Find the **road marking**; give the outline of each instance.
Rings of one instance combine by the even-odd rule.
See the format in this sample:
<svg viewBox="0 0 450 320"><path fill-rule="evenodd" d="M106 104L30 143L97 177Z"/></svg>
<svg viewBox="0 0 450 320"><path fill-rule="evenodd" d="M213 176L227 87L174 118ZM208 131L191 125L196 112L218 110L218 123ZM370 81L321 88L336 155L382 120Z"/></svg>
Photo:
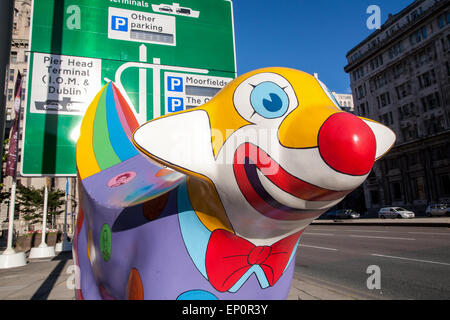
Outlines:
<svg viewBox="0 0 450 320"><path fill-rule="evenodd" d="M350 235L350 237L359 238L368 238L379 239L396 240L403 240L414 241L417 239L410 238L406 238L390 237L386 237L368 236L354 235Z"/></svg>
<svg viewBox="0 0 450 320"><path fill-rule="evenodd" d="M450 233L438 233L422 232L409 232L407 233L414 234L418 234L429 235L427 234L434 235L445 235L450 236Z"/></svg>
<svg viewBox="0 0 450 320"><path fill-rule="evenodd" d="M399 259L403 260L419 262L435 264L450 266L450 263L437 262L433 261L424 260L407 258L401 257L392 256L376 254L370 254L373 256L384 257L388 258Z"/></svg>
<svg viewBox="0 0 450 320"><path fill-rule="evenodd" d="M320 233L303 233L303 235L313 235L328 236L334 236L334 234Z"/></svg>
<svg viewBox="0 0 450 320"><path fill-rule="evenodd" d="M311 248L326 250L334 251L338 251L338 249L330 248L323 247L313 246L301 244L299 246Z"/></svg>
<svg viewBox="0 0 450 320"><path fill-rule="evenodd" d="M342 231L351 232L365 232L380 233L388 233L391 231L383 231L367 230L344 230Z"/></svg>

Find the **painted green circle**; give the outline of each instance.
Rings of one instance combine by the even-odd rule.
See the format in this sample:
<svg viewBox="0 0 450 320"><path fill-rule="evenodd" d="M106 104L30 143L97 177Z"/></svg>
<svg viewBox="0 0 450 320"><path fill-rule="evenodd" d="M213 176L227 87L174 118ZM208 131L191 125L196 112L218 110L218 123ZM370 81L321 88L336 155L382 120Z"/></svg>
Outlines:
<svg viewBox="0 0 450 320"><path fill-rule="evenodd" d="M112 243L111 236L111 231L108 225L109 224L104 224L101 230L100 237L100 250L104 261L108 261L110 259L111 253L111 247Z"/></svg>

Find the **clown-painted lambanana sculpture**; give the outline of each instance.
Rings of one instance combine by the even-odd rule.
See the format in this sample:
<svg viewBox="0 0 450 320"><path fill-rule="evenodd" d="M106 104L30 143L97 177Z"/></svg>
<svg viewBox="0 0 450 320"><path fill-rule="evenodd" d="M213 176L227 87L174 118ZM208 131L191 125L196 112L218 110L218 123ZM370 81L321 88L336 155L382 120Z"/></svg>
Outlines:
<svg viewBox="0 0 450 320"><path fill-rule="evenodd" d="M112 83L105 85L86 112L77 146L77 164L81 185L81 206L74 244L79 271L77 299L285 299L289 291L294 269L296 252L303 230L316 218L340 201L366 179L375 161L386 153L395 142L395 133L379 123L343 112L324 84L310 74L286 68L267 68L245 74L234 80L205 105L155 119L139 126L124 98Z"/></svg>

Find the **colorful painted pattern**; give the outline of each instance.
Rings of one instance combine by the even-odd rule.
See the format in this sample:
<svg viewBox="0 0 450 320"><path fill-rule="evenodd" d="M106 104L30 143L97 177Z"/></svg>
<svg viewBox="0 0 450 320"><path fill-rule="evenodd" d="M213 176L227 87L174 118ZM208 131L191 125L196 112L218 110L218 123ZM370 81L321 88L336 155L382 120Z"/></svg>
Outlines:
<svg viewBox="0 0 450 320"><path fill-rule="evenodd" d="M133 132L138 126L136 119L121 94L112 82L104 86L89 107L83 120L81 128L82 135L81 135L77 145L77 165L80 178L84 179L101 171L111 167L138 155L138 152L131 142Z"/></svg>
<svg viewBox="0 0 450 320"><path fill-rule="evenodd" d="M293 276L297 248L303 231L311 221L333 206L364 181L374 162L389 150L395 140L393 132L378 123L343 112L330 96L327 88L316 78L300 71L283 68L267 68L242 75L229 84L205 105L152 120L139 127L130 108L112 83L107 84L96 97L85 115L77 148L77 161L81 184L81 210L74 242L75 262L81 269L77 292L77 299L235 299L283 299L287 297ZM358 162L357 171L347 160Z"/></svg>

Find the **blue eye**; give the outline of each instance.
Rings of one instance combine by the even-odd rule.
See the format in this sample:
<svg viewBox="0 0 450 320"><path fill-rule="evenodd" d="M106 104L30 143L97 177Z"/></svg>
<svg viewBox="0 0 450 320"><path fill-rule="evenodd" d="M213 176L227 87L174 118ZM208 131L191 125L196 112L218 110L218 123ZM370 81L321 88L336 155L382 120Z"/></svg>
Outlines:
<svg viewBox="0 0 450 320"><path fill-rule="evenodd" d="M263 82L253 88L250 98L253 109L254 108L255 112L265 118L272 119L280 117L285 114L287 110L289 105L289 101L288 97L286 93L281 87L276 84L272 82Z"/></svg>

